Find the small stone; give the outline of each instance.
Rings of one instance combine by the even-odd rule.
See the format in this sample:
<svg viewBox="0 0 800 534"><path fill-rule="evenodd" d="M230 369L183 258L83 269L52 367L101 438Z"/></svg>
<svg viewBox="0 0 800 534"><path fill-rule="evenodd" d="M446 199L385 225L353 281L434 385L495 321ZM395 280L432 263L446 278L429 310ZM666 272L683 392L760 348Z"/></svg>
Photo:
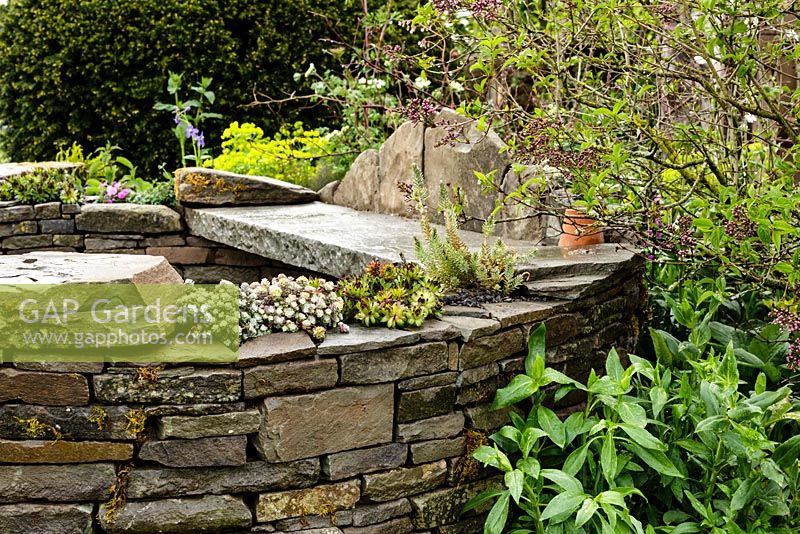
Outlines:
<svg viewBox="0 0 800 534"><path fill-rule="evenodd" d="M111 229L115 232L145 234L179 232L182 227L180 215L175 211L165 206L157 205L145 205L124 203L106 204L84 204L80 214L76 216L76 228L83 231L103 233Z"/></svg>
<svg viewBox="0 0 800 534"><path fill-rule="evenodd" d="M20 206L4 207L0 209L0 223L14 222L32 219L35 217L33 207L28 205L22 205Z"/></svg>
<svg viewBox="0 0 800 534"><path fill-rule="evenodd" d="M139 502L127 501L120 510L111 524L106 519L106 505L101 505L98 515L101 527L109 534L151 534L157 532L163 534L208 533L214 534L238 528L249 528L252 523L252 513L241 497L208 495L198 498L186 498Z"/></svg>
<svg viewBox="0 0 800 534"><path fill-rule="evenodd" d="M240 367L281 362L301 359L316 354L317 348L307 334L303 333L274 333L250 339L244 342L240 347L238 363Z"/></svg>
<svg viewBox="0 0 800 534"><path fill-rule="evenodd" d="M452 411L456 400L456 390L455 385L448 385L401 393L397 410L397 422L404 423L446 414Z"/></svg>
<svg viewBox="0 0 800 534"><path fill-rule="evenodd" d="M341 367L341 382L347 384L389 382L395 380L440 372L447 369L447 344L443 342L420 344L404 347L394 348L363 353L345 354L340 357Z"/></svg>
<svg viewBox="0 0 800 534"><path fill-rule="evenodd" d="M440 525L456 523L460 518L462 508L467 501L487 489L500 487L500 483L494 479L488 479L469 484L460 485L456 487L437 490L423 495L416 496L411 498L414 521L414 526L418 529L434 528Z"/></svg>
<svg viewBox="0 0 800 534"><path fill-rule="evenodd" d="M30 533L32 525L36 527L35 534L59 534L92 532L92 504L41 504L22 503L11 505L0 505L0 532L11 534Z"/></svg>
<svg viewBox="0 0 800 534"><path fill-rule="evenodd" d="M344 534L410 534L413 530L413 525L411 519L407 517L402 517L384 523L359 527L349 527L344 529Z"/></svg>
<svg viewBox="0 0 800 534"><path fill-rule="evenodd" d="M128 248L129 249L137 248L137 242L132 240L121 240L97 238L86 238L84 241L85 250L92 251L96 250L105 251Z"/></svg>
<svg viewBox="0 0 800 534"><path fill-rule="evenodd" d="M39 219L56 219L61 217L61 202L49 202L48 203L36 204L34 207L35 218Z"/></svg>
<svg viewBox="0 0 800 534"><path fill-rule="evenodd" d="M53 245L53 239L52 235L23 235L21 236L17 236L7 237L2 240L2 248L9 249L32 249L49 247Z"/></svg>
<svg viewBox="0 0 800 534"><path fill-rule="evenodd" d="M246 458L247 436L234 436L232 437L217 437L182 440L148 441L141 446L138 455L139 460L152 461L170 467L235 466L246 464Z"/></svg>
<svg viewBox="0 0 800 534"><path fill-rule="evenodd" d="M465 453L466 440L464 436L455 438L451 439L436 440L413 443L410 446L411 457L414 464L419 464L431 462L446 458L461 456Z"/></svg>
<svg viewBox="0 0 800 534"><path fill-rule="evenodd" d="M373 505L368 505L356 507L352 512L353 516L352 522L353 526L362 526L385 522L396 517L407 515L411 513L411 507L408 499L403 498L396 500Z"/></svg>
<svg viewBox="0 0 800 534"><path fill-rule="evenodd" d="M510 380L505 377L497 375L488 379L472 384L462 386L459 391L457 396L456 403L461 406L484 402L490 402L494 399L497 390L507 385Z"/></svg>
<svg viewBox="0 0 800 534"><path fill-rule="evenodd" d="M358 450L354 450L333 454L323 457L321 465L321 472L324 477L330 480L338 480L352 477L356 475L400 467L405 464L409 448L405 444L397 443L392 443L387 445Z"/></svg>
<svg viewBox="0 0 800 534"><path fill-rule="evenodd" d="M0 466L0 503L10 503L43 500L54 502L87 501L99 501L109 499L109 489L116 479L114 464L108 463L90 463L92 464L55 465Z"/></svg>
<svg viewBox="0 0 800 534"><path fill-rule="evenodd" d="M244 391L245 399L250 399L292 393L300 393L323 389L328 389L334 387L338 380L338 365L335 359L326 359L281 363L272 365L249 368L244 371Z"/></svg>
<svg viewBox="0 0 800 534"><path fill-rule="evenodd" d="M401 391L408 391L429 388L429 387L442 386L451 384L455 384L459 374L455 372L445 372L441 373L404 380L398 383L398 389Z"/></svg>
<svg viewBox="0 0 800 534"><path fill-rule="evenodd" d="M394 389L391 384L365 387L349 387L296 396L286 396L265 399L260 406L263 420L256 445L263 458L272 462L287 461L373 445L391 442L394 405Z"/></svg>
<svg viewBox="0 0 800 534"><path fill-rule="evenodd" d="M529 324L539 322L557 313L568 304L568 301L551 301L543 302L521 301L513 302L486 303L482 306L490 313L493 318L499 321L502 328L523 324Z"/></svg>
<svg viewBox="0 0 800 534"><path fill-rule="evenodd" d="M38 226L36 222L37 221L29 220L13 223L0 225L0 236L20 235L31 234L38 234Z"/></svg>
<svg viewBox="0 0 800 534"><path fill-rule="evenodd" d="M0 372L0 402L5 402L17 400L30 404L37 404L55 406L79 406L89 404L89 393L88 382L84 376L76 374L40 373L36 372L20 371L9 368L2 368Z"/></svg>
<svg viewBox="0 0 800 534"><path fill-rule="evenodd" d="M358 480L353 480L341 483L317 486L312 488L281 492L260 494L256 504L256 522L268 522L293 517L308 515L328 515L339 510L348 510L353 508L360 497L360 484Z"/></svg>
<svg viewBox="0 0 800 534"><path fill-rule="evenodd" d="M259 205L292 204L311 202L318 198L315 192L298 185L267 177L237 174L206 168L191 167L179 169L175 172L175 188L177 200L183 204L219 206L226 205Z"/></svg>
<svg viewBox="0 0 800 534"><path fill-rule="evenodd" d="M235 284L247 283L260 280L259 271L257 268L247 267L241 267L218 265L187 265L183 268L184 278L193 280L198 283L206 283L215 284L222 280L226 280Z"/></svg>
<svg viewBox="0 0 800 534"><path fill-rule="evenodd" d="M323 343L318 346L318 355L327 356L385 349L401 345L407 345L418 342L420 338L418 333L411 331L381 328L369 328L351 324L349 333L345 334L332 333L328 335Z"/></svg>
<svg viewBox="0 0 800 534"><path fill-rule="evenodd" d="M473 317L461 316L451 316L447 315L443 317L443 321L448 322L460 330L462 339L467 343L474 339L492 334L498 331L500 327L499 321L492 319L485 319Z"/></svg>
<svg viewBox="0 0 800 534"><path fill-rule="evenodd" d="M157 236L144 238L141 243L142 246L147 247L178 247L186 245L186 239L181 235L165 235L161 236Z"/></svg>
<svg viewBox="0 0 800 534"><path fill-rule="evenodd" d="M235 412L241 412L245 410L245 406L243 402L234 402L236 403L214 404L205 404L201 403L188 405L166 405L146 406L142 408L149 418L150 417L177 416L191 416L214 415Z"/></svg>
<svg viewBox="0 0 800 534"><path fill-rule="evenodd" d="M336 190L340 184L340 180L336 180L327 184L321 188L318 192L319 200L324 203L329 204L334 204L333 200Z"/></svg>
<svg viewBox="0 0 800 534"><path fill-rule="evenodd" d="M65 234L54 234L53 237L53 244L57 246L70 247L78 248L79 247L83 247L83 243L84 239L83 235Z"/></svg>
<svg viewBox="0 0 800 534"><path fill-rule="evenodd" d="M176 369L168 369L159 373L156 382L137 381L135 370L121 370L117 373L92 376L96 398L100 401L111 403L169 403L182 404L232 402L239 400L241 396L241 371L225 369L205 369L195 370L190 366Z"/></svg>
<svg viewBox="0 0 800 534"><path fill-rule="evenodd" d="M374 149L368 149L360 154L353 163L333 194L333 203L341 206L345 206L362 211L369 211L375 209L378 191L379 171L379 152Z"/></svg>
<svg viewBox="0 0 800 534"><path fill-rule="evenodd" d="M81 212L81 206L78 204L61 204L61 210L64 215L70 215L77 214Z"/></svg>
<svg viewBox="0 0 800 534"><path fill-rule="evenodd" d="M260 424L260 414L256 409L247 411L222 414L195 416L172 416L162 417L157 423L157 434L159 439L175 438L192 439L216 436L245 435L258 432Z"/></svg>
<svg viewBox="0 0 800 534"><path fill-rule="evenodd" d="M213 259L213 263L220 265L247 266L253 267L262 266L270 262L268 259L258 255L236 249L228 248L216 248L214 254Z"/></svg>
<svg viewBox="0 0 800 534"><path fill-rule="evenodd" d="M56 441L16 441L0 440L0 462L20 464L55 464L88 463L104 461L125 461L133 458L133 445L124 443L93 442L89 441L77 442L72 442L60 440Z"/></svg>
<svg viewBox="0 0 800 534"><path fill-rule="evenodd" d="M460 412L450 414L431 418L404 424L398 424L396 429L397 439L400 442L409 442L438 439L443 439L453 437L459 434L464 429L464 414Z"/></svg>
<svg viewBox="0 0 800 534"><path fill-rule="evenodd" d="M242 466L230 467L182 468L172 469L150 468L136 468L130 472L127 493L129 499L147 499L208 494L237 494L262 491L273 491L300 488L310 486L317 482L320 470L319 461L315 458L280 464L272 464L264 462L248 462Z"/></svg>
<svg viewBox="0 0 800 534"><path fill-rule="evenodd" d="M496 430L509 423L510 421L509 413L512 408L506 408L499 410L492 410L490 403L466 408L465 411L468 426L473 429L487 432Z"/></svg>
<svg viewBox="0 0 800 534"><path fill-rule="evenodd" d="M420 340L424 342L435 341L446 341L458 338L460 334L459 330L454 326L448 322L436 319L427 319L422 326L415 331L420 334Z"/></svg>
<svg viewBox="0 0 800 534"><path fill-rule="evenodd" d="M275 529L281 532L291 532L302 531L302 534L322 534L341 533L338 527L350 525L352 512L348 510L335 512L335 515L327 516L304 516L297 518L293 518L285 519L275 522ZM334 520L336 527L332 524Z"/></svg>
<svg viewBox="0 0 800 534"><path fill-rule="evenodd" d="M515 328L494 335L482 337L464 345L461 349L459 360L459 369L467 369L482 366L511 356L525 349L525 341L522 330Z"/></svg>
<svg viewBox="0 0 800 534"><path fill-rule="evenodd" d="M446 482L447 476L447 463L443 461L407 468L399 468L388 472L364 475L363 497L372 501L387 501L425 492L440 486Z"/></svg>
<svg viewBox="0 0 800 534"><path fill-rule="evenodd" d="M74 220L70 219L49 219L39 221L39 226L42 233L47 234L69 234L74 232L75 228Z"/></svg>
<svg viewBox="0 0 800 534"><path fill-rule="evenodd" d="M145 252L149 255L165 257L171 264L203 264L208 261L210 249L198 247L181 246L179 247L147 247Z"/></svg>
<svg viewBox="0 0 800 534"><path fill-rule="evenodd" d="M462 386L474 384L493 377L499 375L499 366L497 362L493 362L483 366L464 370L461 374L461 382Z"/></svg>

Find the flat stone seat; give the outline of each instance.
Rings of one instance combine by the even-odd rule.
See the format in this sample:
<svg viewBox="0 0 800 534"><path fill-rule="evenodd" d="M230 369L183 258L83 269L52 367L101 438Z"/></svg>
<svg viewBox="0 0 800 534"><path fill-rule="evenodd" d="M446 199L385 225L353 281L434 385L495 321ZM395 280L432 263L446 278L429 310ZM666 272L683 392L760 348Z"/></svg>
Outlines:
<svg viewBox="0 0 800 534"><path fill-rule="evenodd" d="M183 283L182 278L163 256L154 256L118 254L87 254L63 252L46 252L42 251L16 255L0 255L0 284L33 284L90 283L131 283L140 284Z"/></svg>
<svg viewBox="0 0 800 534"><path fill-rule="evenodd" d="M339 278L358 273L372 260L395 262L404 260L417 261L414 249L414 237L422 237L418 221L397 216L359 211L350 208L317 202L298 205L190 209L186 209L186 219L191 233L199 236L291 265ZM602 245L591 250L571 251L554 247L538 247L532 242L507 239L506 243L520 253L520 270L546 275L552 272L562 276L572 273L570 265L582 265L574 274L609 274L622 264L632 260L633 253L620 250L614 245ZM484 240L481 233L462 231L461 235L470 248L478 250ZM445 231L439 226L440 236Z"/></svg>

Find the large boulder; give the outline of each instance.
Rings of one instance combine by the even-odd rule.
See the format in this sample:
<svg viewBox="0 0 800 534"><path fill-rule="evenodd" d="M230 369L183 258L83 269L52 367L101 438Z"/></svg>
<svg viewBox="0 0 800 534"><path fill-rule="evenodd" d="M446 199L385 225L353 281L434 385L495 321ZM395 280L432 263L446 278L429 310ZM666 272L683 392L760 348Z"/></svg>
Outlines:
<svg viewBox="0 0 800 534"><path fill-rule="evenodd" d="M379 185L379 152L374 149L368 149L358 156L345 176L336 188L333 194L333 204L349 207L361 211L376 211L375 202Z"/></svg>
<svg viewBox="0 0 800 534"><path fill-rule="evenodd" d="M175 191L177 200L183 204L218 206L227 205L265 205L305 203L317 200L317 193L302 186L267 177L244 175L211 169L192 167L179 169L175 173Z"/></svg>
<svg viewBox="0 0 800 534"><path fill-rule="evenodd" d="M410 122L405 122L384 142L379 151L379 182L377 204L373 209L380 212L408 216L408 206L398 184L410 182L412 178L414 165L423 168L425 129L423 124L414 124Z"/></svg>

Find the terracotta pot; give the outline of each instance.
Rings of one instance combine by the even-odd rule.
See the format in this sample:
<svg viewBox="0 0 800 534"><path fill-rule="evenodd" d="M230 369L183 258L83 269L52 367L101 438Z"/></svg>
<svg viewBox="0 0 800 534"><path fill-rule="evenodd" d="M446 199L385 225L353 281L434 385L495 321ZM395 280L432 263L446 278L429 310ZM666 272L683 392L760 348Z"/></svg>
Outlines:
<svg viewBox="0 0 800 534"><path fill-rule="evenodd" d="M603 230L596 226L596 221L593 217L587 216L584 212L574 209L565 209L564 218L562 225L562 234L559 240L559 246L564 247L570 247L592 245L604 243L604 237Z"/></svg>

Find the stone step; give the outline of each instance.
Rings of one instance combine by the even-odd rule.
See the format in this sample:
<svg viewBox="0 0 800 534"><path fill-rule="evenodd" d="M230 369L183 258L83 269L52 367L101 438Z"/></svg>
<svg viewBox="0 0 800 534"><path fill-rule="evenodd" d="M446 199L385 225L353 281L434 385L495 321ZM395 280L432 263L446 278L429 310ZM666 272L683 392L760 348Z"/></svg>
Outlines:
<svg viewBox="0 0 800 534"><path fill-rule="evenodd" d="M414 237L422 237L418 221L397 216L359 211L344 207L315 202L299 205L189 209L185 210L187 223L193 234L294 266L339 278L358 273L372 260L398 262L403 260L416 261L414 249ZM587 252L563 250L556 247L537 247L533 242L510 240L504 241L520 253L520 270L531 272L534 278L557 273L561 275L586 274L609 274L622 264L632 260L633 254L611 245L601 245ZM484 240L481 233L462 231L461 236L470 248L478 250Z"/></svg>

